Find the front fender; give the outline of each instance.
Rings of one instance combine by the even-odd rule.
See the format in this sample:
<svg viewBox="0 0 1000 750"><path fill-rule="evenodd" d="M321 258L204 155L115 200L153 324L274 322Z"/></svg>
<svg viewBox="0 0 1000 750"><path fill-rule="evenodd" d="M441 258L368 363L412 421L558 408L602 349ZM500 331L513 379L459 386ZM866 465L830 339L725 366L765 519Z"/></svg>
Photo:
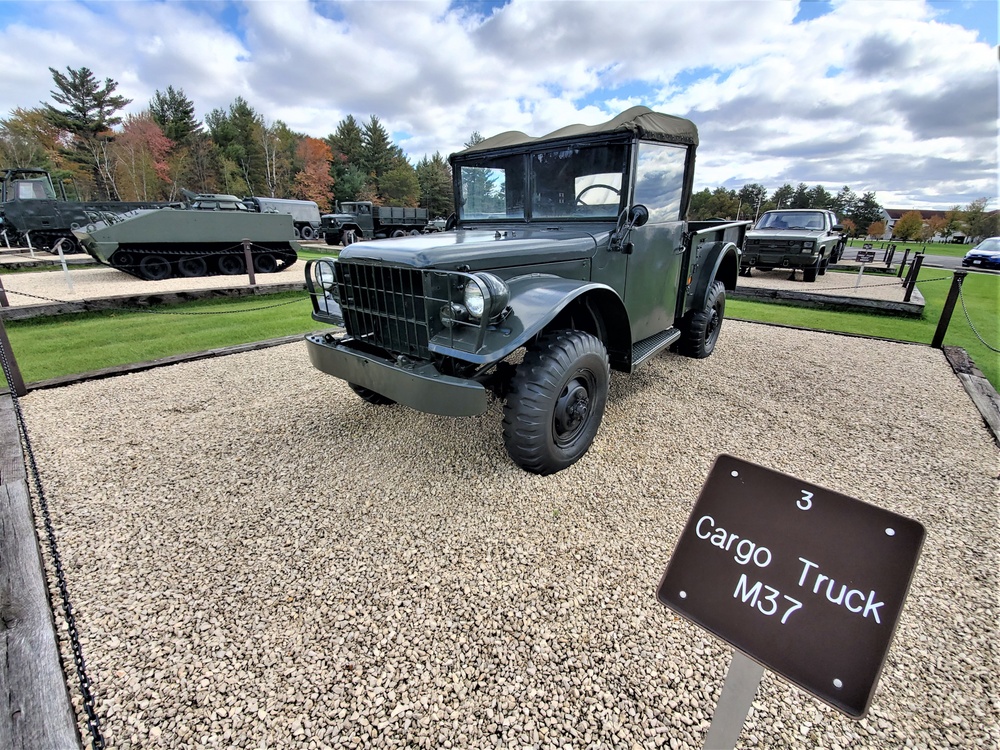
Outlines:
<svg viewBox="0 0 1000 750"><path fill-rule="evenodd" d="M485 334L482 347L475 353L457 350L432 340L428 348L435 353L454 357L477 364L487 364L500 361L528 342L539 333L568 306L575 300L590 293L599 292L605 297L609 294L618 299L616 292L605 284L570 279L544 274L532 274L506 280L511 294L509 301L511 312L507 318L488 328ZM620 311L625 315L623 303Z"/></svg>

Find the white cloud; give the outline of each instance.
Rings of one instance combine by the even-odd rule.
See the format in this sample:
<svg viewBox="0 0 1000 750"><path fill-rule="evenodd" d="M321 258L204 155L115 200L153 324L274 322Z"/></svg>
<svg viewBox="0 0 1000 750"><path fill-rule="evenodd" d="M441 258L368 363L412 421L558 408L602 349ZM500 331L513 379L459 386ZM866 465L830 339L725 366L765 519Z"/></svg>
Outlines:
<svg viewBox="0 0 1000 750"><path fill-rule="evenodd" d="M476 4L452 7L446 0L317 4L295 0L250 2L234 6L186 2L19 3L20 19L0 28L0 65L5 72L0 112L47 101L53 83L46 67L90 67L98 77L113 77L134 111L145 107L155 91L181 87L196 104L199 117L242 96L269 120L281 119L293 129L319 137L330 134L343 117L377 115L415 161L426 153L455 151L475 129L487 136L511 128L538 135L573 122L597 123L638 102L696 120L702 135L696 182L699 187L757 181L773 188L784 182L821 182L834 190L845 184L923 205L949 205L996 193L997 51L978 40L976 31L941 22L939 13L919 0L837 0L829 14L794 24L799 4L782 0L691 2L546 2L515 0L492 12Z"/></svg>

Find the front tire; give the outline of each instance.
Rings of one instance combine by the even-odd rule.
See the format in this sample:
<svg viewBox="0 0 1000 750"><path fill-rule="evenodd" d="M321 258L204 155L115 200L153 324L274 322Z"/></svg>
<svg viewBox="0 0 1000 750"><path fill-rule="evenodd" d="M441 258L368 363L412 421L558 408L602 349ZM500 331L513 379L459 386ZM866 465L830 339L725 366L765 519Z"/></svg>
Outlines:
<svg viewBox="0 0 1000 750"><path fill-rule="evenodd" d="M552 474L568 467L580 459L590 447L598 431L606 404L610 377L608 356L603 343L593 335L581 331L567 330L545 334L529 347L522 362L517 367L504 407L503 429L505 446L511 459L524 470L541 475Z"/></svg>
<svg viewBox="0 0 1000 750"><path fill-rule="evenodd" d="M724 283L716 280L711 286L705 306L699 310L690 311L685 317L682 327L682 336L680 340L679 350L683 355L694 358L705 358L711 355L719 338L724 317L726 295Z"/></svg>
<svg viewBox="0 0 1000 750"><path fill-rule="evenodd" d="M802 269L803 277L803 282L815 282L816 280L819 269L819 264Z"/></svg>

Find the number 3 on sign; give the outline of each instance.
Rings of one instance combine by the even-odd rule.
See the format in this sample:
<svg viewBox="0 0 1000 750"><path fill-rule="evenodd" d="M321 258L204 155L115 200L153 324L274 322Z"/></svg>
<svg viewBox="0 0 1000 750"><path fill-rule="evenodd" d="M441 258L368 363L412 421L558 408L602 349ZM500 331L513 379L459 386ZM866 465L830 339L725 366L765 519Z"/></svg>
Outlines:
<svg viewBox="0 0 1000 750"><path fill-rule="evenodd" d="M796 504L800 510L810 510L812 506L812 501L813 493L805 490L800 490L802 494L802 498L798 500Z"/></svg>

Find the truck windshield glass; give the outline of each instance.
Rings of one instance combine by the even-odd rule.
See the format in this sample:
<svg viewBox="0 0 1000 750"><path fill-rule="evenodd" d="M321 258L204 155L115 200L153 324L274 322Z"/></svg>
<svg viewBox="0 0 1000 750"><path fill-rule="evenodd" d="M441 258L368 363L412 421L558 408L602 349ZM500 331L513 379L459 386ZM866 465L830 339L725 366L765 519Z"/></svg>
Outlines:
<svg viewBox="0 0 1000 750"><path fill-rule="evenodd" d="M14 192L17 200L33 200L37 199L42 200L48 199L55 200L56 196L53 188L47 179L43 178L33 179L18 180L14 182L15 188Z"/></svg>
<svg viewBox="0 0 1000 750"><path fill-rule="evenodd" d="M527 156L521 154L498 157L485 157L459 165L461 197L459 215L462 220L616 218L622 210L624 177L628 144L602 144L601 146L571 147L533 153ZM530 184L530 201L526 201L525 186ZM525 167L531 170L525 180Z"/></svg>
<svg viewBox="0 0 1000 750"><path fill-rule="evenodd" d="M824 215L820 212L790 212L774 211L765 213L757 223L755 229L795 229L824 230Z"/></svg>
<svg viewBox="0 0 1000 750"><path fill-rule="evenodd" d="M531 159L532 175L532 218L616 218L622 207L626 148L625 144L595 147L575 147L533 154Z"/></svg>

